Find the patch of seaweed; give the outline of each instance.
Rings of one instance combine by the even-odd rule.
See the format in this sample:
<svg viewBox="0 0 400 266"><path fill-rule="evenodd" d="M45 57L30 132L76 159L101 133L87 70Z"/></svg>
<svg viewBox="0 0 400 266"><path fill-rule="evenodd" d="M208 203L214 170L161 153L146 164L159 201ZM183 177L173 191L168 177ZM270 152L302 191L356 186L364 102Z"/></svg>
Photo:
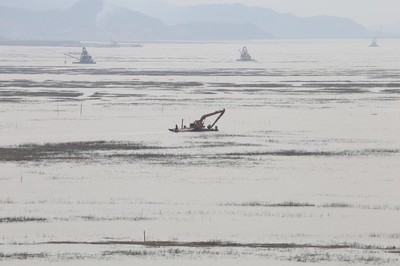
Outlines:
<svg viewBox="0 0 400 266"><path fill-rule="evenodd" d="M221 204L221 206L246 207L304 207L327 208L341 208L339 209L348 208L356 209L379 210L396 210L396 211L400 209L398 205L388 206L390 205L372 205L354 204L343 202L334 202L321 204L317 204L305 202L286 201L275 203L255 201L250 201L246 202L230 202Z"/></svg>
<svg viewBox="0 0 400 266"><path fill-rule="evenodd" d="M227 203L222 205L227 206L236 206L255 207L314 207L317 205L305 202L286 201L278 203L273 203L254 201L248 201L250 202L236 203Z"/></svg>
<svg viewBox="0 0 400 266"><path fill-rule="evenodd" d="M349 203L341 202L334 202L332 203L326 203L321 205L321 207L326 208L354 208L354 205Z"/></svg>
<svg viewBox="0 0 400 266"><path fill-rule="evenodd" d="M287 243L250 243L234 242L214 240L193 242L175 241L122 241L110 240L108 241L53 241L37 243L35 245L45 245L49 244L58 245L125 245L153 247L181 247L204 248L222 247L241 248L255 248L278 249L289 249L306 248L330 250L337 249L350 249L354 248L368 250L372 249L391 250L394 248L375 247L369 246L363 246L357 243L353 244L344 243L342 244L309 244Z"/></svg>
<svg viewBox="0 0 400 266"><path fill-rule="evenodd" d="M211 83L209 84L213 87L219 87L238 88L279 88L283 87L287 88L292 86L289 84L269 83L247 83L243 84L235 83Z"/></svg>
<svg viewBox="0 0 400 266"><path fill-rule="evenodd" d="M359 150L329 151L316 151L294 150L286 150L270 151L248 152L243 152L225 153L221 155L232 157L242 157L263 156L297 156L302 157L300 156L311 157L331 157L335 156L339 157L356 156L377 156L379 155L384 156L390 154L396 154L400 152L400 149L367 149L363 150Z"/></svg>
<svg viewBox="0 0 400 266"><path fill-rule="evenodd" d="M259 144L247 143L229 142L217 141L219 142L211 142L206 141L202 142L189 142L190 146L193 147L211 148L214 147L256 147L260 146Z"/></svg>
<svg viewBox="0 0 400 266"><path fill-rule="evenodd" d="M220 153L214 153L212 154L200 152L192 153L181 153L176 150L184 149L186 151L189 147L164 147L132 142L104 141L91 141L87 142L78 142L35 144L26 144L17 146L5 147L0 147L0 161L29 161L52 160L78 160L89 159L93 160L106 159L145 160L150 160L154 163L163 163L174 164L183 160L196 161L202 161L202 163L230 162L235 164L240 160L247 160L254 158L265 156L278 156L289 157L293 156L302 157L335 157L386 156L399 153L400 149L376 149L354 150L330 151L285 150L265 151L251 151ZM214 143L205 141L193 146L191 143L190 147L198 148L223 147L260 147L256 144L218 141ZM171 152L164 152L169 149Z"/></svg>
<svg viewBox="0 0 400 266"><path fill-rule="evenodd" d="M4 74L40 74L44 73L53 74L63 74L76 75L80 74L97 75L106 75L113 76L111 75L124 76L239 76L237 75L246 76L280 76L283 74L278 71L273 72L267 71L264 69L251 69L240 68L224 69L212 68L200 70L202 69L166 70L158 70L154 69L144 70L121 68L109 68L105 69L89 68L81 68L77 67L75 68L65 67L61 68L47 67L38 67L30 66L32 67L10 66L0 66L0 72Z"/></svg>
<svg viewBox="0 0 400 266"><path fill-rule="evenodd" d="M128 151L156 149L161 149L161 147L145 145L141 143L125 142L119 142L93 141L91 142L79 142L57 143L48 143L43 145L35 144L26 144L13 147L0 147L0 161L31 161L47 159L79 159L84 158L92 153L102 151L113 151L111 150Z"/></svg>
<svg viewBox="0 0 400 266"><path fill-rule="evenodd" d="M133 256L152 256L150 257L157 256L175 255L184 254L192 254L193 252L194 251L180 249L176 248L169 248L171 249L161 250L121 250L109 251L105 251L101 254L104 256Z"/></svg>
<svg viewBox="0 0 400 266"><path fill-rule="evenodd" d="M60 81L48 80L41 82L30 80L26 80L16 79L18 80L0 81L0 88L18 87L19 88L55 88L59 89L61 88L65 89L84 88L104 88L115 87L122 88L141 87L175 88L190 87L197 87L205 85L200 82L182 82L178 81L174 82L154 81L136 81L138 80L130 81L97 81L93 82L85 81ZM48 96L43 92L35 92L20 90L15 92L7 90L2 90L4 91L0 91L0 96L34 96L38 97L42 96ZM53 94L57 94L57 91L54 91Z"/></svg>
<svg viewBox="0 0 400 266"><path fill-rule="evenodd" d="M5 97L61 97L74 98L79 97L83 95L83 93L74 91L69 91L63 90L59 91L51 90L47 90L33 91L14 89L16 90L0 90L0 96ZM0 82L0 86L2 85Z"/></svg>
<svg viewBox="0 0 400 266"><path fill-rule="evenodd" d="M45 258L49 256L45 253L29 253L25 252L21 253L4 253L0 252L0 260L12 260L10 259L19 260L25 260L30 259Z"/></svg>
<svg viewBox="0 0 400 266"><path fill-rule="evenodd" d="M98 98L103 98L108 97L117 98L134 97L143 97L146 95L144 94L133 94L129 93L125 94L109 93L95 92L89 97Z"/></svg>
<svg viewBox="0 0 400 266"><path fill-rule="evenodd" d="M400 94L400 88L400 84L399 83L397 87L399 87L399 88L395 89L385 89L381 91L384 93L399 94Z"/></svg>
<svg viewBox="0 0 400 266"><path fill-rule="evenodd" d="M86 221L142 221L151 220L150 218L144 217L100 217L89 215L85 216L77 216L77 218L82 219Z"/></svg>
<svg viewBox="0 0 400 266"><path fill-rule="evenodd" d="M46 222L47 220L46 218L34 217L2 217L4 218L0 218L0 223L13 223L30 222Z"/></svg>

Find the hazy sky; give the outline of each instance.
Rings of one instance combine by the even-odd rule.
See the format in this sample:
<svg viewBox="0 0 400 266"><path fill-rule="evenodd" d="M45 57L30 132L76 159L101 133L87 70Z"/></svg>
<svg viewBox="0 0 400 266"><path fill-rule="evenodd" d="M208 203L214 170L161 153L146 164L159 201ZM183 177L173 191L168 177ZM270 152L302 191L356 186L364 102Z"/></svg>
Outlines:
<svg viewBox="0 0 400 266"><path fill-rule="evenodd" d="M288 12L300 16L325 15L331 15L347 17L351 18L357 22L366 26L370 26L386 24L399 23L400 21L400 0L164 0L168 2L179 5L201 4L212 3L228 3L239 2L248 5L256 5L271 8L279 12Z"/></svg>

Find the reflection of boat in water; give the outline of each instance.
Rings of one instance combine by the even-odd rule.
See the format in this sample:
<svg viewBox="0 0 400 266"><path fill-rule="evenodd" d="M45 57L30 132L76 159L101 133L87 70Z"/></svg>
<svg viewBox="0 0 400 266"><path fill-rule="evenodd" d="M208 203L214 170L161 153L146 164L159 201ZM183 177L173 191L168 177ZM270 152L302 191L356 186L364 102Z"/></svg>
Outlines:
<svg viewBox="0 0 400 266"><path fill-rule="evenodd" d="M92 57L87 51L85 47L83 47L80 58L78 58L69 54L65 54L65 55L75 59L80 60L77 62L72 62L75 64L96 64Z"/></svg>
<svg viewBox="0 0 400 266"><path fill-rule="evenodd" d="M215 125L220 118L221 118L225 111L225 109L224 109L203 115L199 120L195 120L193 123L190 123L189 127L183 125L183 121L182 119L181 129L180 127L179 129L177 124L174 129L169 129L169 131L178 133L183 132L200 132L215 131L219 131L217 126L215 126ZM219 115L216 120L212 124L205 127L204 124L205 119L208 117L216 115L216 114L220 114Z"/></svg>
<svg viewBox="0 0 400 266"><path fill-rule="evenodd" d="M241 51L239 48L240 55L240 59L236 60L239 61L254 61L248 52L247 48L245 45Z"/></svg>

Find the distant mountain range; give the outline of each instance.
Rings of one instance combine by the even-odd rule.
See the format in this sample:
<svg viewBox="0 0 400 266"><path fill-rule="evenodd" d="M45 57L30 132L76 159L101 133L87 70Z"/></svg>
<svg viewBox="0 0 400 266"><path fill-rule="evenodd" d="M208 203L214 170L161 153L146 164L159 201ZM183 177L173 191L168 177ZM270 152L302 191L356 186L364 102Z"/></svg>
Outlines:
<svg viewBox="0 0 400 266"><path fill-rule="evenodd" d="M59 1L55 0L31 0L27 2L33 3L42 1L50 6L58 9L45 10L43 5L33 10L28 4L25 9L20 7L23 0L13 0L14 6L10 7L11 0L0 0L0 35L3 39L66 40L101 41L113 39L123 41L178 41L243 40L277 38L369 38L375 34L348 18L325 16L317 16L304 18L289 14L282 14L266 8L250 7L240 4L203 5L184 7L178 7L151 0L139 4L138 0L113 0L113 4L120 2L121 6L113 5L106 2L112 0L81 0L77 2L70 0Z"/></svg>

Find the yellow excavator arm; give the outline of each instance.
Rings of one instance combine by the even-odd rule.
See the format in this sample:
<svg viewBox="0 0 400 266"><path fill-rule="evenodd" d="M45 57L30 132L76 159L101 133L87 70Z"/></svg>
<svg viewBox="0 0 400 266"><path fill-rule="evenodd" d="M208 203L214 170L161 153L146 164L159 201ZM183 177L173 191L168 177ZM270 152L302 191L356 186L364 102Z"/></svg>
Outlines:
<svg viewBox="0 0 400 266"><path fill-rule="evenodd" d="M224 114L225 110L226 109L221 109L223 110L219 110L211 113L206 114L201 117L199 121L202 125L204 121L207 117L213 116L217 114L220 114L217 118L212 125L209 126L209 128L212 128L222 116Z"/></svg>

